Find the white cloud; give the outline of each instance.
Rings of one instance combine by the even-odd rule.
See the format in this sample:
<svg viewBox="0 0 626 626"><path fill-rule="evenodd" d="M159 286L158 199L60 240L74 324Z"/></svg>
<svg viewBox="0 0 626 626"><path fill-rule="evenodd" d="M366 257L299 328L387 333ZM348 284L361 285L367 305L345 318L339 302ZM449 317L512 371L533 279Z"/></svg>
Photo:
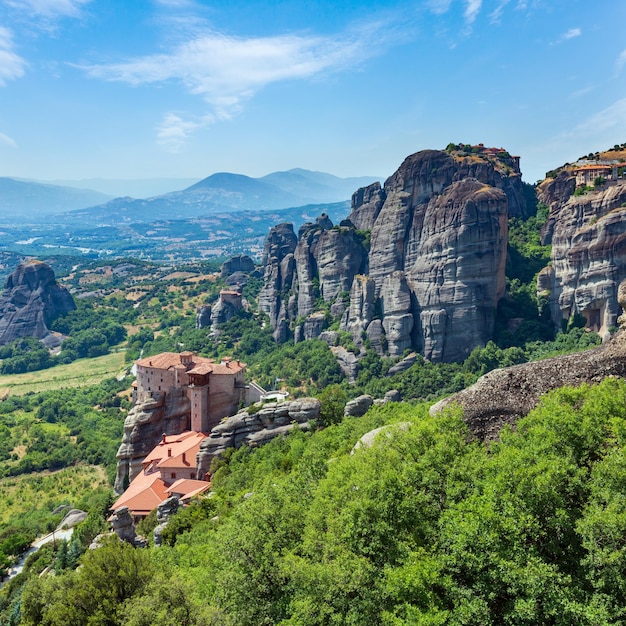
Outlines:
<svg viewBox="0 0 626 626"><path fill-rule="evenodd" d="M592 138L596 144L603 145L613 145L623 132L623 129L626 125L626 97L601 110L579 124L566 134L567 137L576 138Z"/></svg>
<svg viewBox="0 0 626 626"><path fill-rule="evenodd" d="M617 59L615 64L616 72L617 74L621 73L621 71L626 64L626 50L625 48L620 54Z"/></svg>
<svg viewBox="0 0 626 626"><path fill-rule="evenodd" d="M12 138L5 134L1 132L0 133L0 143L3 143L13 148L17 148L17 144Z"/></svg>
<svg viewBox="0 0 626 626"><path fill-rule="evenodd" d="M579 28L573 28L569 30L562 36L562 40L567 40L572 39L578 37L582 34L582 30Z"/></svg>
<svg viewBox="0 0 626 626"><path fill-rule="evenodd" d="M185 121L179 114L168 113L158 130L159 141L170 143L182 141L196 129L213 121L230 118L239 111L244 102L266 86L280 81L305 79L348 68L377 53L386 42L380 25L370 24L353 33L334 38L317 36L289 35L268 37L246 38L230 36L217 32L208 32L177 45L170 53L150 55L115 64L83 67L91 76L136 85L178 82L191 94L199 96L210 106L210 113L199 121Z"/></svg>
<svg viewBox="0 0 626 626"><path fill-rule="evenodd" d="M26 61L14 52L13 47L13 39L11 31L4 27L0 26L0 86L4 86L9 80L17 79L23 75L26 65Z"/></svg>
<svg viewBox="0 0 626 626"><path fill-rule="evenodd" d="M66 16L71 17L79 17L82 6L92 0L4 0L6 4L14 8L22 10L26 12L46 17Z"/></svg>
<svg viewBox="0 0 626 626"><path fill-rule="evenodd" d="M482 5L482 0L466 0L466 8L464 14L466 22L471 25L477 17L481 9Z"/></svg>
<svg viewBox="0 0 626 626"><path fill-rule="evenodd" d="M178 151L193 132L214 122L216 118L212 115L206 115L196 121L186 120L181 117L177 114L171 112L166 114L157 129L157 139L159 143L168 146L174 151Z"/></svg>

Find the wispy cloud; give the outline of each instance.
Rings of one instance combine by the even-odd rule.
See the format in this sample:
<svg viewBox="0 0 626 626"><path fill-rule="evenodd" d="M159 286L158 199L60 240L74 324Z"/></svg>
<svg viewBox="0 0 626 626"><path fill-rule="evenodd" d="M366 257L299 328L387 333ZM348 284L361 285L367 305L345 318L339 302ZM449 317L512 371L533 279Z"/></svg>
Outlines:
<svg viewBox="0 0 626 626"><path fill-rule="evenodd" d="M196 120L186 120L177 114L170 112L164 116L162 121L157 128L157 137L158 143L168 146L174 152L179 151L191 134L197 130L207 126L215 121L215 116L210 114L203 116Z"/></svg>
<svg viewBox="0 0 626 626"><path fill-rule="evenodd" d="M9 80L13 80L19 78L24 74L24 70L27 64L24 59L14 52L13 36L10 30L4 27L0 26L0 86L4 86Z"/></svg>
<svg viewBox="0 0 626 626"><path fill-rule="evenodd" d="M600 137L610 131L612 137L616 137L616 133L622 133L623 129L626 125L626 98L623 98L602 110L594 114L587 119L580 123L568 134L574 137L581 136L587 136Z"/></svg>
<svg viewBox="0 0 626 626"><path fill-rule="evenodd" d="M616 61L615 64L616 73L619 75L626 64L626 49L621 52Z"/></svg>
<svg viewBox="0 0 626 626"><path fill-rule="evenodd" d="M350 33L335 37L295 35L243 38L211 31L179 44L170 53L150 55L115 64L104 64L82 67L93 77L135 85L179 83L191 94L201 97L210 107L208 114L198 121L185 121L180 114L168 113L159 129L159 140L170 143L180 142L196 129L213 121L228 119L240 110L244 102L266 86L282 81L306 79L347 69L378 53L386 43L382 25L370 24Z"/></svg>
<svg viewBox="0 0 626 626"><path fill-rule="evenodd" d="M0 143L6 144L7 145L13 148L17 148L17 144L12 138L5 134L1 132L0 133Z"/></svg>
<svg viewBox="0 0 626 626"><path fill-rule="evenodd" d="M576 28L572 28L567 31L558 38L554 43L559 44L564 42L578 37L582 35L582 29L577 27Z"/></svg>
<svg viewBox="0 0 626 626"><path fill-rule="evenodd" d="M60 16L75 17L79 16L83 6L92 0L4 0L5 4L14 8L33 14L49 18Z"/></svg>
<svg viewBox="0 0 626 626"><path fill-rule="evenodd" d="M473 24L477 17L480 12L482 5L482 0L466 0L466 6L464 14L465 19L467 24L469 25Z"/></svg>
<svg viewBox="0 0 626 626"><path fill-rule="evenodd" d="M447 13L449 11L452 1L453 0L429 0L428 5L429 9L434 13L439 15Z"/></svg>

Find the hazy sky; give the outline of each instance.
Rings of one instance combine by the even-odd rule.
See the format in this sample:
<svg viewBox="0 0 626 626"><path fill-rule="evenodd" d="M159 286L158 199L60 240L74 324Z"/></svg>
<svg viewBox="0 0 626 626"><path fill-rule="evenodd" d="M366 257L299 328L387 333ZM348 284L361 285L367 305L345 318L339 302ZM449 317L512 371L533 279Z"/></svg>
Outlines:
<svg viewBox="0 0 626 626"><path fill-rule="evenodd" d="M450 141L501 146L520 156L525 180L533 182L547 170L587 153L626 141L626 0L469 0L252 2L243 0L193 2L186 0L0 0L0 175L41 179L203 177L220 170L256 176L299 166L340 175L390 175L407 155L425 148L444 148Z"/></svg>

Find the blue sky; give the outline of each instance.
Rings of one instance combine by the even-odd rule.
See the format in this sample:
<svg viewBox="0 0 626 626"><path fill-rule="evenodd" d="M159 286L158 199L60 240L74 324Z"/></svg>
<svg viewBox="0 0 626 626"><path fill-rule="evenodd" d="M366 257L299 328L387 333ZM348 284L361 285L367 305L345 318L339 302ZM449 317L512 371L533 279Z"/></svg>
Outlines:
<svg viewBox="0 0 626 626"><path fill-rule="evenodd" d="M547 170L585 154L626 140L626 2L619 0L457 0L330 2L319 0L278 2L165 0L0 0L0 175L41 179L203 177L220 170L256 176L297 166L342 175L390 175L407 155L425 148L444 148L450 141L501 146L520 156L525 180L535 182Z"/></svg>

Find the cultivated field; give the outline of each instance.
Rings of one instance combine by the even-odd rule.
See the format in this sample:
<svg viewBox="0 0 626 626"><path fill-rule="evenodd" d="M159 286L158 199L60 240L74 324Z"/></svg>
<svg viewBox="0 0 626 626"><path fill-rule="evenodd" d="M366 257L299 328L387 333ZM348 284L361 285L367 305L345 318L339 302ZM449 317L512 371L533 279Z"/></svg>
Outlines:
<svg viewBox="0 0 626 626"><path fill-rule="evenodd" d="M13 375L0 375L0 398L6 397L10 395L22 395L29 392L39 392L54 389L99 384L103 379L116 376L125 371L124 352L115 352L99 357L77 360L67 365L59 365L49 369Z"/></svg>

